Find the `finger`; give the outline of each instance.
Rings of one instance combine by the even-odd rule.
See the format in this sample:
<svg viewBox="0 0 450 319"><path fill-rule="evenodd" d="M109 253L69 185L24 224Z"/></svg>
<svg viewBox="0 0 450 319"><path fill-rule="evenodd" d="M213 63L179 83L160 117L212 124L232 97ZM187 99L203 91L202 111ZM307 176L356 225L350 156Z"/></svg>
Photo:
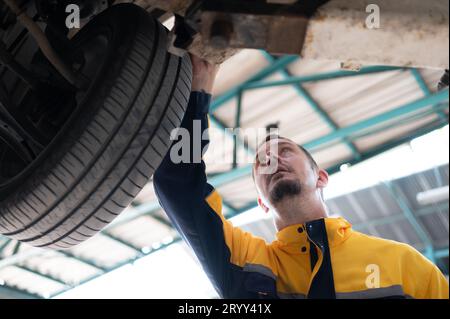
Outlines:
<svg viewBox="0 0 450 319"><path fill-rule="evenodd" d="M192 61L193 62L197 62L201 60L199 57L192 53L189 53L190 57Z"/></svg>

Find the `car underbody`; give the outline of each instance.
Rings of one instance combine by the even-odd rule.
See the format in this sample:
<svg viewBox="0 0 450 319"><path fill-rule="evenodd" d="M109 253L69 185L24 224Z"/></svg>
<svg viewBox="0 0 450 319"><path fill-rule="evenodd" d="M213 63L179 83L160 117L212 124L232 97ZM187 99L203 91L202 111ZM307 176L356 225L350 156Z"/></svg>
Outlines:
<svg viewBox="0 0 450 319"><path fill-rule="evenodd" d="M353 68L357 66L370 64L444 69L448 69L449 63L448 2L439 0L423 1L399 1L379 0L375 1L357 0L323 0L307 1L285 0L211 0L204 1L182 0L136 0L135 3L151 10L160 9L186 17L180 20L179 40L174 42L180 47L207 57L212 61L221 62L232 54L235 49L248 48L263 49L273 54L294 54L306 59L335 60L342 62L344 67Z"/></svg>

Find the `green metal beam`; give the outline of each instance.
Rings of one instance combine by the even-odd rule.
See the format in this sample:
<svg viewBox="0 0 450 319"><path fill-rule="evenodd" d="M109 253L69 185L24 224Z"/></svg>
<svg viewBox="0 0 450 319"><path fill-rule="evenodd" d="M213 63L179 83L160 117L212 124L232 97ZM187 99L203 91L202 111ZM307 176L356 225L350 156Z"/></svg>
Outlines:
<svg viewBox="0 0 450 319"><path fill-rule="evenodd" d="M309 105L315 112L328 126L333 132L339 129L339 127L337 124L330 116L314 99L301 84L297 83L292 85L299 96L309 104ZM343 138L342 140L356 158L360 157L361 155L355 144L354 144L346 138ZM266 60L273 63L277 60L274 57L265 51L261 51ZM286 69L282 69L278 72L286 79L292 78L292 74Z"/></svg>
<svg viewBox="0 0 450 319"><path fill-rule="evenodd" d="M130 208L125 212L123 213L110 224L106 227L105 226L104 231L123 224L135 219L149 212L156 211L156 210L161 209L161 207L158 201L153 201L155 202L151 202L139 205L140 206Z"/></svg>
<svg viewBox="0 0 450 319"><path fill-rule="evenodd" d="M370 159L388 151L396 147L400 146L413 140L417 138L425 135L442 128L448 125L448 123L444 123L439 120L424 127L412 134L408 136L393 140L383 145L376 147L369 151L365 152L359 160L355 159L342 161L342 162L326 170L331 175L340 171L341 170L341 166L347 164L351 165L355 165L363 161Z"/></svg>
<svg viewBox="0 0 450 319"><path fill-rule="evenodd" d="M392 128L393 127L392 123L387 123L385 124L381 124L370 130L367 130L361 133L356 133L347 138L351 141L355 141L359 139L381 133ZM437 113L432 109L422 112L413 114L402 117L401 122L395 124L395 128L401 127L403 125L407 125L415 121L420 120ZM422 128L425 128L431 126L437 129L442 127L448 125L448 120L444 121L440 119L433 121ZM338 139L324 146L316 147L315 151L319 151L327 147L331 147L340 143ZM416 131L411 134L416 135L415 134ZM390 144L389 141L386 145ZM417 131L421 131L420 129Z"/></svg>
<svg viewBox="0 0 450 319"><path fill-rule="evenodd" d="M434 109L428 109L419 113L414 113L410 115L407 115L401 118L401 123L395 125L397 128L403 124L407 125L415 121L421 120L430 116L436 113ZM385 125L382 124L373 129L369 131L355 134L350 137L350 140L358 139L379 133L384 132L392 127L392 123L388 123ZM430 123L441 123L444 125L448 125L448 118L444 119L440 118ZM448 103L442 103L440 108L448 108Z"/></svg>
<svg viewBox="0 0 450 319"><path fill-rule="evenodd" d="M425 96L430 96L432 93L424 79L420 73L421 72L417 69L411 69L411 72L421 90ZM439 117L443 120L448 120L448 118L446 114L442 110L438 110L437 113Z"/></svg>
<svg viewBox="0 0 450 319"><path fill-rule="evenodd" d="M109 232L104 231L99 233L101 234L101 235L117 243L134 251L138 254L141 254L141 249L126 241L120 238L109 233Z"/></svg>
<svg viewBox="0 0 450 319"><path fill-rule="evenodd" d="M383 123L421 110L431 105L440 105L441 110L448 106L441 104L449 100L449 92L447 88L446 90L440 92L396 108L395 109L354 124L338 130L332 133L305 144L303 146L308 149L313 149L317 147L328 143L340 138L347 137L355 133L360 132Z"/></svg>
<svg viewBox="0 0 450 319"><path fill-rule="evenodd" d="M64 286L71 287L72 287L70 284L64 281L49 274L44 274L36 270L35 270L23 265L14 265L14 267L22 270L32 274L40 277L57 283Z"/></svg>
<svg viewBox="0 0 450 319"><path fill-rule="evenodd" d="M21 290L15 287L13 287L6 285L0 285L0 299L43 299L43 297L36 294L35 294Z"/></svg>
<svg viewBox="0 0 450 319"><path fill-rule="evenodd" d="M16 253L8 256L4 256L0 261L0 269L10 266L18 264L29 258L31 258L37 256L41 256L50 252L49 250L34 248L36 249L31 249Z"/></svg>
<svg viewBox="0 0 450 319"><path fill-rule="evenodd" d="M391 182L384 182L386 189L393 199L401 209L406 218L411 225L418 236L425 246L425 256L429 259L434 263L436 263L434 252L433 242L430 236L426 231L414 213L408 205L401 191Z"/></svg>
<svg viewBox="0 0 450 319"><path fill-rule="evenodd" d="M4 239L0 246L0 255L2 255L2 253L7 246L11 243L11 239L7 238L2 238Z"/></svg>
<svg viewBox="0 0 450 319"><path fill-rule="evenodd" d="M230 133L226 124L224 123L216 117L214 115L210 114L209 116L210 122L224 132L225 136L229 138L234 139L234 135ZM242 149L244 149L246 153L252 155L256 153L256 151L248 145L245 144L242 140L238 138L236 141L237 145L238 146Z"/></svg>
<svg viewBox="0 0 450 319"><path fill-rule="evenodd" d="M161 223L171 229L174 229L172 225L169 221L162 217L156 214L158 209L162 209L159 203L155 209L155 205L149 205L150 209L148 210L141 209L141 207L137 205L137 212L133 212L129 215L126 214L123 219L118 222L111 224L103 230L102 234L116 227L124 224L136 218L143 216L147 216ZM223 208L228 211L232 213L236 212L238 210L232 205L223 199ZM107 236L112 236L109 232ZM142 206L146 206L144 203ZM128 244L125 241L124 244ZM113 239L118 239L117 237Z"/></svg>
<svg viewBox="0 0 450 319"><path fill-rule="evenodd" d="M236 86L220 96L215 98L210 108L211 115L213 113L222 106L233 99L246 87L247 83L255 82L264 79L273 74L279 70L296 61L300 57L296 56L284 56L275 62L253 76L244 83Z"/></svg>
<svg viewBox="0 0 450 319"><path fill-rule="evenodd" d="M303 83L324 81L329 80L370 74L386 72L407 70L404 68L393 67L379 66L373 66L369 67L365 67L359 71L346 71L342 70L322 73L306 76L292 77L288 79L276 81L271 81L257 82L247 83L243 89L246 90L250 90L266 88L270 87L283 86Z"/></svg>
<svg viewBox="0 0 450 319"><path fill-rule="evenodd" d="M353 225L354 230L361 230L366 229L369 227L384 226L382 225L393 224L405 220L406 218L405 214L401 213L403 214L398 214L375 219L366 221L362 223ZM421 217L436 214L441 210L448 208L448 203L443 203L445 204L440 204L436 206L422 208L414 212L414 216Z"/></svg>
<svg viewBox="0 0 450 319"><path fill-rule="evenodd" d="M225 210L227 210L232 213L237 211L237 210L232 204L227 201L223 199L222 201L222 205Z"/></svg>
<svg viewBox="0 0 450 319"><path fill-rule="evenodd" d="M13 254L14 255L18 254L19 251L22 244L20 241L16 241L13 251L12 255Z"/></svg>
<svg viewBox="0 0 450 319"><path fill-rule="evenodd" d="M426 97L432 93L430 89L428 87L425 81L421 75L418 69L411 69L411 73L415 79L421 90Z"/></svg>
<svg viewBox="0 0 450 319"><path fill-rule="evenodd" d="M242 98L243 100L242 92L239 92L237 96L237 104L236 111L234 128L237 129L241 127L242 104ZM237 168L238 164L238 160L239 142L238 140L241 140L239 136L235 135L233 138L234 147L233 150L233 163L232 167L233 169Z"/></svg>
<svg viewBox="0 0 450 319"><path fill-rule="evenodd" d="M99 265L95 261L91 261L81 257L75 255L68 251L64 251L62 250L57 252L67 257L78 261L81 263L85 264L94 268L98 270L103 273L108 269Z"/></svg>
<svg viewBox="0 0 450 319"><path fill-rule="evenodd" d="M171 222L161 216L158 215L154 213L154 214L148 216L150 217L156 221L171 229L173 229Z"/></svg>
<svg viewBox="0 0 450 319"><path fill-rule="evenodd" d="M448 258L449 256L449 248L445 248L447 249L442 249L435 251L435 258Z"/></svg>
<svg viewBox="0 0 450 319"><path fill-rule="evenodd" d="M245 165L247 166L240 167L223 174L217 175L209 179L209 182L216 188L217 188L224 185L229 183L235 181L240 178L247 177L251 174L253 165Z"/></svg>

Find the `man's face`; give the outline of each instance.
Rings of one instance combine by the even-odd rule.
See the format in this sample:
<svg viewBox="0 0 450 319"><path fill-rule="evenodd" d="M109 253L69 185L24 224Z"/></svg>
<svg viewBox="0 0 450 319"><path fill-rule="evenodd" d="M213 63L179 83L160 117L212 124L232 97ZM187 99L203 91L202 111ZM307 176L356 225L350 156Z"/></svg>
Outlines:
<svg viewBox="0 0 450 319"><path fill-rule="evenodd" d="M275 205L293 196L306 195L311 192L315 192L317 188L317 170L312 165L306 154L293 142L289 140L276 138L269 141L260 146L258 150L256 160L254 166L254 172L255 182L261 196L271 204Z"/></svg>

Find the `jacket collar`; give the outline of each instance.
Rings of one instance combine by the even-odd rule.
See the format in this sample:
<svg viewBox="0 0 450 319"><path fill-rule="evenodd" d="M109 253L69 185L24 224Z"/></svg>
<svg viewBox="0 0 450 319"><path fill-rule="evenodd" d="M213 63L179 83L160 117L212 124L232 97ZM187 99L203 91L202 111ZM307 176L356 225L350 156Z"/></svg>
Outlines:
<svg viewBox="0 0 450 319"><path fill-rule="evenodd" d="M341 244L351 235L352 231L352 226L346 219L339 217L341 218L325 218L325 224L329 245L330 246L336 246ZM293 225L287 227L278 232L276 236L278 242L282 245L307 245L308 239L306 228L309 226L314 227L314 221L305 224L301 224Z"/></svg>

